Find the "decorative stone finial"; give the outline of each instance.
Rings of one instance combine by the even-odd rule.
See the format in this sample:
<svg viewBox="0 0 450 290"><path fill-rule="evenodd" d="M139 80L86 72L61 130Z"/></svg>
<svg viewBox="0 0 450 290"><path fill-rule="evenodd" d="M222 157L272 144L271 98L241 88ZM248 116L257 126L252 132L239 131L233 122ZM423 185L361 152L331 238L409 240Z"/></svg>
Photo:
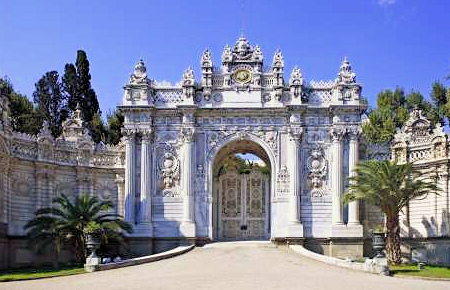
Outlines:
<svg viewBox="0 0 450 290"><path fill-rule="evenodd" d="M340 68L337 79L336 78L336 83L341 83L348 84L355 83L356 76L355 73L352 72L352 69L349 61L347 57L345 57L340 67Z"/></svg>
<svg viewBox="0 0 450 290"><path fill-rule="evenodd" d="M253 52L253 49L246 38L242 35L236 42L236 43L233 50L233 54L237 59L242 60L248 59L252 56Z"/></svg>
<svg viewBox="0 0 450 290"><path fill-rule="evenodd" d="M130 78L130 84L136 84L143 83L147 83L148 79L147 78L146 68L145 64L141 58L136 64L134 68L134 71Z"/></svg>
<svg viewBox="0 0 450 290"><path fill-rule="evenodd" d="M232 56L231 47L227 44L224 49L224 50L222 54L222 62L231 62L232 60Z"/></svg>
<svg viewBox="0 0 450 290"><path fill-rule="evenodd" d="M261 49L259 45L256 45L253 52L252 58L256 61L263 61L263 55Z"/></svg>
<svg viewBox="0 0 450 290"><path fill-rule="evenodd" d="M54 140L54 138L51 131L49 127L49 123L48 120L44 120L43 123L43 125L40 131L37 136L38 137L37 140L40 141L44 139L47 139Z"/></svg>
<svg viewBox="0 0 450 290"><path fill-rule="evenodd" d="M212 67L213 64L212 63L211 53L207 48L203 53L202 55L201 64L202 67Z"/></svg>
<svg viewBox="0 0 450 290"><path fill-rule="evenodd" d="M193 86L195 83L195 79L193 71L191 67L189 66L187 70L183 73L183 77L182 84L184 86Z"/></svg>
<svg viewBox="0 0 450 290"><path fill-rule="evenodd" d="M302 75L300 69L296 66L295 66L291 73L289 84L292 86L295 85L303 85L303 80Z"/></svg>
<svg viewBox="0 0 450 290"><path fill-rule="evenodd" d="M280 49L279 50L278 48L273 57L272 67L284 67L284 59L282 53Z"/></svg>

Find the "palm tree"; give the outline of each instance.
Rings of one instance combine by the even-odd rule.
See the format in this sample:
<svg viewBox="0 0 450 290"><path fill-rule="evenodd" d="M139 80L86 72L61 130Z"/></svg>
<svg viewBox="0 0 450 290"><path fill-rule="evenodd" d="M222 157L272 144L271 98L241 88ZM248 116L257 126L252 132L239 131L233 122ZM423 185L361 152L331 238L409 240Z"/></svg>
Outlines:
<svg viewBox="0 0 450 290"><path fill-rule="evenodd" d="M84 194L77 196L73 203L68 197L63 194L52 201L55 206L46 208L38 209L35 213L36 217L27 223L24 228L28 230L28 236L32 242L37 242L36 245L40 247L53 244L58 257L62 243L74 246L77 258L80 262L86 257L85 242L90 229L94 223L96 229L96 233L101 235L103 242L108 242L109 237L115 240L122 236L122 232L132 233L132 227L129 223L125 222L120 215L109 212L113 207L113 203L108 200L99 200L97 197Z"/></svg>
<svg viewBox="0 0 450 290"><path fill-rule="evenodd" d="M435 182L426 181L425 178L431 178L429 174L421 174L414 170L411 163L399 164L395 161L386 160L382 161L371 160L358 163L353 177L349 178L350 183L348 193L345 194L343 199L345 203L355 200L361 199L380 208L385 215L386 219L385 225L387 233L386 252L391 264L401 264L400 235L399 214L406 205L413 199L426 196L431 193L437 193L438 190Z"/></svg>

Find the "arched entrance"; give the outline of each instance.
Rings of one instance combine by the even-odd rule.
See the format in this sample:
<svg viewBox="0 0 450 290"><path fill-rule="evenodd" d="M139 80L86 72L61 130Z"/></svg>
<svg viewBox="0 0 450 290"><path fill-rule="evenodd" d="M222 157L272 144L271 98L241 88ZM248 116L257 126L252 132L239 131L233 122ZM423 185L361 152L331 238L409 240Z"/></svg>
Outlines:
<svg viewBox="0 0 450 290"><path fill-rule="evenodd" d="M222 147L217 153L214 159L212 168L213 218L213 234L216 240L244 240L267 239L270 237L270 202L271 180L271 164L270 159L266 151L256 142L249 140L233 140ZM248 159L248 155L253 156Z"/></svg>

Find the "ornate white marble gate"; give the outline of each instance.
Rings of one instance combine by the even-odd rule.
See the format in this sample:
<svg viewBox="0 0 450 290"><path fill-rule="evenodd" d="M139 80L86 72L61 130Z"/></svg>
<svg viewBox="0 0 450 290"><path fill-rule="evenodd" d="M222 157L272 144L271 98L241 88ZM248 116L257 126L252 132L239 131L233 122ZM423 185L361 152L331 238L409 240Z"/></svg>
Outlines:
<svg viewBox="0 0 450 290"><path fill-rule="evenodd" d="M240 174L235 171L228 172L220 176L218 180L219 196L219 239L224 240L252 239L267 238L269 234L269 204L268 200L270 176L256 169L254 169L248 174Z"/></svg>
<svg viewBox="0 0 450 290"><path fill-rule="evenodd" d="M361 115L367 105L361 100L361 88L348 60L344 59L334 81L306 81L297 67L292 70L289 80L285 80L284 61L281 51L276 51L267 67L260 46L252 46L242 35L233 47L225 46L218 66L214 66L211 51L205 50L201 57L201 77L196 79L191 67L183 73L181 82L173 84L151 80L147 76L147 69L143 61L139 61L125 88L123 102L120 108L124 115L123 145L125 163L124 178L124 218L135 225L134 237L152 237L154 244L185 238L204 240L269 238L279 240L306 238L349 238L361 240L363 234L357 202L351 203L344 215L341 197L345 191L346 180L358 160L358 139L361 123ZM219 177L216 171L224 158L236 153L252 153L261 158L270 167L270 176L252 179L251 176ZM359 244L353 247L358 250L363 248ZM223 184L218 187L220 178Z"/></svg>

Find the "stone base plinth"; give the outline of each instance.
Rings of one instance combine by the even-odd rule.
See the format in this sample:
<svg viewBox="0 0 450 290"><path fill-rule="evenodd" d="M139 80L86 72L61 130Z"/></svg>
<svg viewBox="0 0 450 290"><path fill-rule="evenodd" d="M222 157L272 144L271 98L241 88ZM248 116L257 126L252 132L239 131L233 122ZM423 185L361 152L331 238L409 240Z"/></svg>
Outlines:
<svg viewBox="0 0 450 290"><path fill-rule="evenodd" d="M192 237L192 238L196 236L196 226L194 222L186 221L185 221L180 224L180 232L181 236L189 238Z"/></svg>
<svg viewBox="0 0 450 290"><path fill-rule="evenodd" d="M101 258L96 256L97 255L92 255L86 258L86 262L84 265L85 270L88 272L92 272L94 271L96 266L100 264L101 264Z"/></svg>
<svg viewBox="0 0 450 290"><path fill-rule="evenodd" d="M152 237L153 235L153 224L149 222L145 223L140 223L135 226L132 235L134 237Z"/></svg>
<svg viewBox="0 0 450 290"><path fill-rule="evenodd" d="M350 225L342 224L334 224L336 225L332 225L332 228L331 237L343 237L347 238L352 237L363 237L363 226L359 224L348 224Z"/></svg>
<svg viewBox="0 0 450 290"><path fill-rule="evenodd" d="M299 222L297 223L293 223L289 224L288 229L288 238L299 238L303 237L303 224Z"/></svg>

